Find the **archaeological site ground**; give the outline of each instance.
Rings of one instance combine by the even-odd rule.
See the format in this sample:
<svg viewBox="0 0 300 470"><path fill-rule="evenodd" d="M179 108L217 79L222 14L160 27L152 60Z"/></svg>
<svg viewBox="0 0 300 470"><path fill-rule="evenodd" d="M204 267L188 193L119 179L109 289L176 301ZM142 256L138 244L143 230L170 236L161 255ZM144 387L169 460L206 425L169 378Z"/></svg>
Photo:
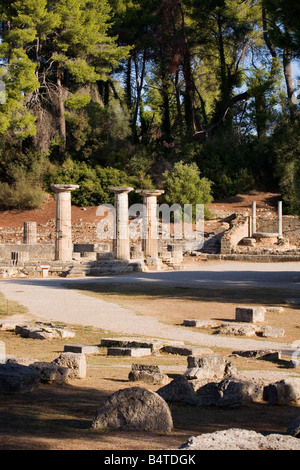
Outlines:
<svg viewBox="0 0 300 470"><path fill-rule="evenodd" d="M166 450L214 448L213 441L220 449L231 449L234 441L239 449L278 449L299 450L300 372L298 349L300 342L299 247L297 243L298 218L280 217L277 195L253 193L210 205L211 215L204 223L204 245L199 249L184 240L153 245L151 238L141 241L135 230L132 238L122 239L117 247L95 236L99 221L95 216L96 208L71 208L68 245L58 240L57 206L52 198L42 211L4 213L1 221L0 338L1 342L0 389L1 395L0 450ZM124 189L113 188L116 194L124 194ZM238 438L232 439L236 429L240 429ZM149 256L144 255L146 249L153 250Z"/></svg>

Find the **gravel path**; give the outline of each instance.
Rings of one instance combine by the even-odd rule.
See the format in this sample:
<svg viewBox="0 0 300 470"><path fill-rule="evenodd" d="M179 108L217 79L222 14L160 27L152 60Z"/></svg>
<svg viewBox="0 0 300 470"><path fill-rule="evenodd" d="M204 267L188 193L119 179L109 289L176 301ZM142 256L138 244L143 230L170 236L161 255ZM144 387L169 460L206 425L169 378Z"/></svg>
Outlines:
<svg viewBox="0 0 300 470"><path fill-rule="evenodd" d="M189 330L187 327L164 325L155 318L148 316L141 316L130 310L113 303L94 297L88 296L64 287L65 283L84 282L110 283L115 282L150 282L154 280L154 275L138 274L139 275L114 276L110 277L75 279L34 279L0 280L0 290L8 300L14 300L27 307L34 318L45 321L54 321L96 327L112 332L129 336L144 336L172 340L183 341L187 344L206 347L228 347L234 350L263 349L280 349L292 353L295 349L289 344L277 343L273 341L267 341L261 342L254 339L238 338L229 338L218 336L213 336ZM168 273L158 273L159 282L184 284L186 273L180 272L172 276ZM197 281L199 275L196 271L196 277L190 277L189 283Z"/></svg>

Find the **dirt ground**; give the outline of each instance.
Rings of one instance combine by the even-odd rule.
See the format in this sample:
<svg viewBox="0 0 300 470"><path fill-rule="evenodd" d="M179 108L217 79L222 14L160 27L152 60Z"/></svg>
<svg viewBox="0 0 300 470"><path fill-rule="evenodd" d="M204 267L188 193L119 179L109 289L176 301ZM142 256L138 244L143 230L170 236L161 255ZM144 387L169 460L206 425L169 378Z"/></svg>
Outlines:
<svg viewBox="0 0 300 470"><path fill-rule="evenodd" d="M288 426L300 413L300 405L270 406L265 403L233 408L197 407L182 403L170 404L174 425L172 432L165 434L111 431L97 432L90 428L98 406L108 396L119 389L138 385L156 391L161 387L129 382L128 375L133 362L159 365L171 380L186 369L187 359L183 356L166 354L133 360L132 358L112 358L107 356L105 349L100 348L100 355L87 356L87 378L74 380L64 385L49 384L40 386L37 390L29 394L0 397L0 450L113 450L117 451L178 449L190 436L236 427L264 433L285 433ZM119 285L117 292L113 287L104 291L86 291L86 295L98 295L107 300L133 309L140 315L147 315L149 311L161 321L173 325L180 325L185 318L195 318L195 307L199 318L232 321L234 309L242 294L245 301L260 303L262 299L273 304L280 304L282 298L280 293L267 295L266 291L219 292L185 290L173 292L164 290L149 292L138 291L130 292ZM21 338L12 332L0 331L0 340L5 342L7 354L17 357L29 357L43 361L53 361L63 350L64 340L43 341ZM216 201L208 207L216 217L206 222L206 230L210 231L214 223L232 213L250 211L252 200L256 201L258 209L276 214L277 194L256 192L223 201ZM13 240L20 235L24 221L36 221L41 232L53 228L55 221L55 200L49 197L48 203L40 210L23 212L15 211L0 212L0 228ZM286 327L285 342L299 340L299 309L287 307L283 315L273 314L267 317L269 326ZM72 207L72 220L75 227L75 235L84 229L86 238L94 233L96 208L84 208ZM275 363L237 358L237 367L241 370L254 371L258 369L280 374L288 371L285 358ZM112 336L110 332L92 328L70 325L76 332L76 337L66 343L99 345L101 337ZM5 302L3 312L0 308L0 320L8 313ZM213 350L229 356L232 350ZM206 330L206 334L215 334L212 330ZM77 242L82 241L78 234ZM27 314L20 308L22 315ZM299 371L294 372L299 377Z"/></svg>

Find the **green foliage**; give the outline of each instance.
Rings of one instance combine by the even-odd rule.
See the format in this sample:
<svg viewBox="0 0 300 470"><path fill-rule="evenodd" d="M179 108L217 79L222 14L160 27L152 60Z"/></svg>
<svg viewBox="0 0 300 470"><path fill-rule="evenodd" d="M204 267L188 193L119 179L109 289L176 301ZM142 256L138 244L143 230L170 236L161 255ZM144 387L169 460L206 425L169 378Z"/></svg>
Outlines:
<svg viewBox="0 0 300 470"><path fill-rule="evenodd" d="M204 205L212 202L211 188L213 183L206 178L201 178L199 169L195 163L187 164L181 161L175 164L172 170L166 171L163 175L163 187L165 191L165 201L170 205L177 204L182 207L186 204L191 204L195 206L200 203Z"/></svg>
<svg viewBox="0 0 300 470"><path fill-rule="evenodd" d="M114 199L113 193L109 191L109 187L118 186L130 186L139 187L140 182L137 177L129 176L126 172L110 167L102 167L98 165L91 167L84 162L75 162L70 159L60 166L52 166L46 178L47 184L50 189L51 184L78 184L81 188L72 195L72 200L75 205L82 206L95 206L107 203L114 204Z"/></svg>

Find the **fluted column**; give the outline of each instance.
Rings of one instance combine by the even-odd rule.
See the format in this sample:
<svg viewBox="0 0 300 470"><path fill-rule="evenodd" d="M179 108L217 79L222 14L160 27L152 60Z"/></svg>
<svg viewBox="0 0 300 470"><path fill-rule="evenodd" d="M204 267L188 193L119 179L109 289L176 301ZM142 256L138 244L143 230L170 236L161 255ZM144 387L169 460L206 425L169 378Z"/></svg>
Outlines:
<svg viewBox="0 0 300 470"><path fill-rule="evenodd" d="M143 215L143 230L142 249L144 253L144 258L158 258L158 229L157 206L157 197L165 192L164 191L158 190L137 190L135 191L143 197L144 212Z"/></svg>
<svg viewBox="0 0 300 470"><path fill-rule="evenodd" d="M111 187L110 190L114 193L115 201L115 231L113 243L113 248L116 259L128 261L130 260L130 253L129 230L129 216L128 197L128 193L134 189L130 187Z"/></svg>
<svg viewBox="0 0 300 470"><path fill-rule="evenodd" d="M79 188L79 185L61 184L51 185L51 189L56 193L56 229L55 252L55 259L61 261L71 261L73 252L71 217L71 192Z"/></svg>

